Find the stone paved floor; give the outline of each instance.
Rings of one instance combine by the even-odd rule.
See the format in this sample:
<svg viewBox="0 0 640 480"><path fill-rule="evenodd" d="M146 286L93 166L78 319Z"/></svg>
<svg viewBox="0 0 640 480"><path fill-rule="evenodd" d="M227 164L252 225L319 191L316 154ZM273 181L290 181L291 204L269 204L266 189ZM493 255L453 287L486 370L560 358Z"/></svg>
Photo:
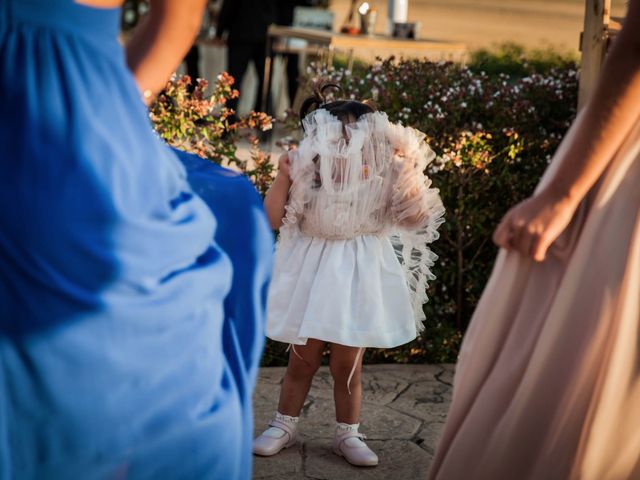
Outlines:
<svg viewBox="0 0 640 480"><path fill-rule="evenodd" d="M361 468L351 466L343 459L332 453L331 444L335 422L332 394L332 381L328 367L322 367L315 378L300 420L301 442L273 457L254 457L254 479L273 480L292 480L313 479L332 480L419 479L425 476L444 422L451 397L453 365L365 365L363 369L363 400L360 431L366 435L368 444L379 455L380 463L377 467ZM284 371L283 367L261 368L254 400L256 435L262 431L273 416Z"/></svg>

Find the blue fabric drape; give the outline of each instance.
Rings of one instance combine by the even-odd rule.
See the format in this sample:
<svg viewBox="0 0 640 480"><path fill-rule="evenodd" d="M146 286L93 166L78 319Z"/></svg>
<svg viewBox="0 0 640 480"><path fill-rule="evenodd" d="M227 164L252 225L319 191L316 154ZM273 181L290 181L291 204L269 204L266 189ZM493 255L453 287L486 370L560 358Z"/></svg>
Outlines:
<svg viewBox="0 0 640 480"><path fill-rule="evenodd" d="M119 9L93 9L67 0L0 0L0 319L0 479L63 478L198 478L250 478L250 461L246 435L251 423L250 397L262 344L263 299L270 266L271 239L255 193L244 180L228 176L208 163L189 173L174 153L155 136L118 42ZM212 189L207 205L190 184L192 175L196 190ZM221 192L234 196L234 202L216 203ZM244 258L235 246L250 252Z"/></svg>

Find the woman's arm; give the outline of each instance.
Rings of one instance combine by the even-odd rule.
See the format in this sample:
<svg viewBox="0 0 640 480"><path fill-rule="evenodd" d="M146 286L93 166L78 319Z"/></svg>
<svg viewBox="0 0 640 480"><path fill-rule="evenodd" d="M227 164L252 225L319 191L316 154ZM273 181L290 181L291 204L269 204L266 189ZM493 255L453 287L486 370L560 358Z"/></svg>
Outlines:
<svg viewBox="0 0 640 480"><path fill-rule="evenodd" d="M586 105L575 134L568 138L569 144L560 149L563 153L556 172L544 188L532 197L511 209L505 216L493 235L495 243L504 248L516 250L539 261L543 260L548 248L568 225L578 205L606 168L640 116L640 0L632 0L623 28L603 66L601 75L594 91Z"/></svg>
<svg viewBox="0 0 640 480"><path fill-rule="evenodd" d="M192 44L200 28L204 9L206 5L206 0L151 0L151 8L148 14L135 31L126 48L127 62L135 77L137 83L147 102L163 88L171 75L177 68Z"/></svg>
<svg viewBox="0 0 640 480"><path fill-rule="evenodd" d="M278 167L278 173L272 185L265 196L264 205L272 229L277 230L282 224L282 220L285 214L285 206L287 202L289 193L289 189L291 185L290 172L290 162L287 152L280 157Z"/></svg>

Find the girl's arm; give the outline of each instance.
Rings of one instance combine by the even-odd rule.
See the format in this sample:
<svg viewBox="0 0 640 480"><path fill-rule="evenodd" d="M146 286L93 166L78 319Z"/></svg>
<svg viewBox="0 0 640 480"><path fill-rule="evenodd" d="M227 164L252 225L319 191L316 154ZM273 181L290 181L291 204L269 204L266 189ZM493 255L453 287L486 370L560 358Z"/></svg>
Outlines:
<svg viewBox="0 0 640 480"><path fill-rule="evenodd" d="M147 103L164 87L171 74L175 71L191 46L200 28L204 9L206 5L206 0L151 0L151 7L149 12L135 31L126 48L127 62Z"/></svg>
<svg viewBox="0 0 640 480"><path fill-rule="evenodd" d="M515 250L540 262L544 259L548 248L568 225L578 205L611 161L640 116L640 0L631 0L624 26L604 64L595 90L584 108L579 124L575 125L576 131L559 150L561 157L556 172L544 188L533 196L513 208L507 213L494 233L494 242L501 247Z"/></svg>
<svg viewBox="0 0 640 480"><path fill-rule="evenodd" d="M264 205L272 229L277 230L282 224L282 220L285 214L285 206L287 202L291 184L290 173L290 160L287 152L279 158L277 175L272 185L265 196Z"/></svg>

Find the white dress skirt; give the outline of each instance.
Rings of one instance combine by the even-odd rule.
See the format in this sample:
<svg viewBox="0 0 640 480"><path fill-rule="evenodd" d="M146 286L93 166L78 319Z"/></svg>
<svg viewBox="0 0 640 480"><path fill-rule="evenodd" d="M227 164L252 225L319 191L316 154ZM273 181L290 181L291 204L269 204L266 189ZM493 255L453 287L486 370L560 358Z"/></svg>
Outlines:
<svg viewBox="0 0 640 480"><path fill-rule="evenodd" d="M309 337L348 346L388 348L406 343L414 339L417 333L411 305L410 294L402 267L399 262L389 239L385 236L366 235L350 239L332 240L300 235L286 252L278 251L278 269L271 286L268 307L268 336L275 340L293 344L304 344Z"/></svg>
<svg viewBox="0 0 640 480"><path fill-rule="evenodd" d="M415 130L391 124L383 113L368 114L344 128L342 122L324 110L317 110L305 119L305 136L298 149L290 154L292 185L279 240L267 307L267 336L274 340L296 345L304 344L311 338L353 347L390 348L410 342L421 332L424 315L422 307L426 299L427 280L434 277L429 270L436 257L426 245L437 238L437 228L442 222L444 210L437 190L432 188L423 172L434 155L424 141L424 135Z"/></svg>

